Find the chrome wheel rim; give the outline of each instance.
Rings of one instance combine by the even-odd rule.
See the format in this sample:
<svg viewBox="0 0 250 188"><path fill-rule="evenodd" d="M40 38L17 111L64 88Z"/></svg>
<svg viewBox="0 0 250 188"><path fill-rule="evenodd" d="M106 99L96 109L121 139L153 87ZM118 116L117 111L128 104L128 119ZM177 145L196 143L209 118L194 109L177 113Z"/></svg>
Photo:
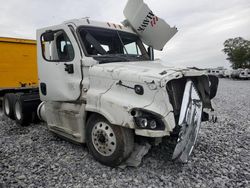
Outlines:
<svg viewBox="0 0 250 188"><path fill-rule="evenodd" d="M16 102L15 107L15 115L18 120L22 119L21 118L21 112L22 114L21 109L21 107L19 102Z"/></svg>
<svg viewBox="0 0 250 188"><path fill-rule="evenodd" d="M104 156L108 156L112 155L115 151L117 143L116 142L116 137L112 128L111 127L111 126L104 122L99 122L95 124L92 130L92 142L97 152Z"/></svg>
<svg viewBox="0 0 250 188"><path fill-rule="evenodd" d="M4 106L5 112L8 116L10 113L10 105L8 100L7 99L4 101Z"/></svg>

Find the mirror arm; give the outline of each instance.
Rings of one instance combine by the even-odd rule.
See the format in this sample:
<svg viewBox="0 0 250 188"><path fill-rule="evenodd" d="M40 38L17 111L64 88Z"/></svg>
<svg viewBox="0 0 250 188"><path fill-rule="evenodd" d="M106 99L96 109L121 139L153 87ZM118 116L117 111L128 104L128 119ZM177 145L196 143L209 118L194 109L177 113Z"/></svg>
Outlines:
<svg viewBox="0 0 250 188"><path fill-rule="evenodd" d="M153 47L149 46L148 49L148 54L150 58L151 61L154 61L154 51Z"/></svg>

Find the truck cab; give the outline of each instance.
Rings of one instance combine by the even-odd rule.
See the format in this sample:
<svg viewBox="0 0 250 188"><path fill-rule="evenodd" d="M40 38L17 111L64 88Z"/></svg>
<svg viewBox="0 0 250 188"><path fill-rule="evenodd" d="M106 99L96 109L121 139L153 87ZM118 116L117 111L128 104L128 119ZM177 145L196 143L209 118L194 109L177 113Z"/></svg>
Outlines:
<svg viewBox="0 0 250 188"><path fill-rule="evenodd" d="M162 50L166 43L174 36L177 31L176 27L170 27L166 22L155 15L142 0L129 0L124 11L126 19L122 24L116 24L109 22L100 22L91 20L87 18L71 20L59 25L44 28L37 30L37 45L39 88L40 98L42 102L38 109L38 114L47 124L49 129L55 133L79 143L86 143L92 155L103 164L116 167L129 158L134 148L135 136L141 136L147 138L162 138L170 135L178 129L179 138L172 158L187 162L195 144L201 123L208 120L208 115L203 109L209 109L213 110L211 100L216 94L218 83L218 78L212 76L208 76L205 72L192 69L175 68L160 60L154 60L153 50Z"/></svg>

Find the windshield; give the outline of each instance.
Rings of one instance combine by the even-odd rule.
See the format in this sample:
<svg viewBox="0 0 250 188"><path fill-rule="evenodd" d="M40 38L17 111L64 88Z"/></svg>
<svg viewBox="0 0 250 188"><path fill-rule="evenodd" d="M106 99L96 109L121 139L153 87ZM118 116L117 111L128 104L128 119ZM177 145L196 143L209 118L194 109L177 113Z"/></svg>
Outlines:
<svg viewBox="0 0 250 188"><path fill-rule="evenodd" d="M108 29L91 27L83 27L79 29L80 36L86 52L88 56L92 56L93 58L97 60L101 63L115 62L122 61L138 61L149 60L149 57L145 48L143 44L137 35L126 32Z"/></svg>

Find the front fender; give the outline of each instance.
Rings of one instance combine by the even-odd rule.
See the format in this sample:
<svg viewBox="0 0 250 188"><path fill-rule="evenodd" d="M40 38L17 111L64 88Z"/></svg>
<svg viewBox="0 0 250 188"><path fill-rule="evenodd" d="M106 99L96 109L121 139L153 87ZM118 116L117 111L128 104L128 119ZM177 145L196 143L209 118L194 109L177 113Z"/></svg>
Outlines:
<svg viewBox="0 0 250 188"><path fill-rule="evenodd" d="M105 117L110 123L133 129L136 127L134 122L133 115L131 115L131 111L136 108L137 109L144 109L153 113L155 113L162 117L165 125L168 125L169 122L173 122L166 129L164 135L168 135L170 131L174 128L174 117L169 117L172 115L169 115L173 109L171 104L170 104L167 92L164 88L157 86L153 88L145 83L144 84L125 81L122 82L126 87L119 85L119 81L103 78L101 79L96 77L91 80L90 88L87 94L87 101L86 110L94 112L99 113ZM144 91L143 95L136 94L135 90L133 88L135 84L143 86Z"/></svg>

